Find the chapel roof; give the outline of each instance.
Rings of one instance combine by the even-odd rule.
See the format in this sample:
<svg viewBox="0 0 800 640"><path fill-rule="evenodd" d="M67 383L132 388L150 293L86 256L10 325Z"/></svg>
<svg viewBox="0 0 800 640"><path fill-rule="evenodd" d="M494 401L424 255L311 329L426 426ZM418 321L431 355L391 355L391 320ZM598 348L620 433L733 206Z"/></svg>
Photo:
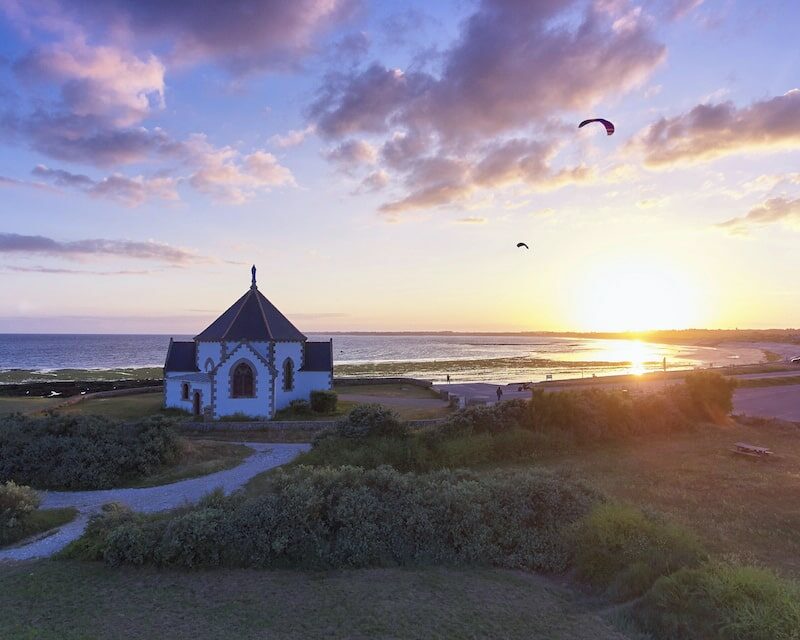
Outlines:
<svg viewBox="0 0 800 640"><path fill-rule="evenodd" d="M196 372L196 343L192 341L171 341L168 350L164 368L166 372Z"/></svg>
<svg viewBox="0 0 800 640"><path fill-rule="evenodd" d="M306 337L262 294L258 291L255 280L255 268L254 266L251 288L206 329L194 338L198 341L235 341L239 340L262 341L305 341Z"/></svg>
<svg viewBox="0 0 800 640"><path fill-rule="evenodd" d="M317 371L319 372L332 371L333 365L332 342L314 342L306 341L304 345L303 371Z"/></svg>

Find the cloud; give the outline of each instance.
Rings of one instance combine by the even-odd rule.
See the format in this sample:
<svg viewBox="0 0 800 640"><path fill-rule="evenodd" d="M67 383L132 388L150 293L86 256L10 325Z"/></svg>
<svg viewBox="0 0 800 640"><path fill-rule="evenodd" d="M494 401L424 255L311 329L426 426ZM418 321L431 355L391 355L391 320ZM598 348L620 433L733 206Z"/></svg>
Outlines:
<svg viewBox="0 0 800 640"><path fill-rule="evenodd" d="M23 273L32 273L56 275L86 275L107 276L130 275L147 275L154 272L151 270L126 270L108 271L86 270L79 270L63 268L51 268L39 266L24 267L16 266L5 266L1 268L6 272Z"/></svg>
<svg viewBox="0 0 800 640"><path fill-rule="evenodd" d="M370 144L362 140L347 140L324 154L327 159L345 170L351 169L363 165L370 165L375 163L377 159L377 152Z"/></svg>
<svg viewBox="0 0 800 640"><path fill-rule="evenodd" d="M781 223L794 228L800 227L800 198L792 199L779 197L769 199L750 210L745 216L730 219L715 226L735 234L745 234L749 226L760 226Z"/></svg>
<svg viewBox="0 0 800 640"><path fill-rule="evenodd" d="M295 0L291 2L239 0L206 0L200 3L189 0L142 0L135 2L124 0L110 0L100 3L90 0L50 1L40 0L8 1L4 3L7 12L24 28L35 26L68 33L93 26L97 31L111 32L119 39L166 49L169 61L184 64L211 61L219 64L236 74L258 71L279 71L297 68L301 60L315 51L325 33L344 23L358 10L360 3L355 0Z"/></svg>
<svg viewBox="0 0 800 640"><path fill-rule="evenodd" d="M371 173L364 178L359 188L359 191L364 192L376 192L381 190L389 184L390 178L389 174L384 169L380 169Z"/></svg>
<svg viewBox="0 0 800 640"><path fill-rule="evenodd" d="M487 223L487 219L483 217L468 216L466 217L460 218L456 220L456 223L461 224L483 224Z"/></svg>
<svg viewBox="0 0 800 640"><path fill-rule="evenodd" d="M76 188L92 196L107 198L118 201L129 206L137 206L149 199L178 200L177 188L177 182L174 178L163 176L149 177L137 176L132 178L117 174L110 175L98 181L82 174L77 174L61 169L51 169L44 165L37 165L32 171L33 175L60 187Z"/></svg>
<svg viewBox="0 0 800 640"><path fill-rule="evenodd" d="M272 136L269 141L269 143L280 148L287 148L300 145L307 137L315 132L316 128L314 125L309 125L303 129L297 130L290 130L284 135L278 134Z"/></svg>
<svg viewBox="0 0 800 640"><path fill-rule="evenodd" d="M443 52L440 74L413 69L401 70L375 62L365 68L327 74L307 112L322 137L336 141L365 136L381 139L380 168L397 176L406 187L406 194L381 208L389 212L461 201L479 188L518 183L547 187L585 180L589 171L584 167L554 168L555 155L535 147L551 148L548 129L563 111L583 112L607 96L616 96L644 81L665 56L665 47L654 40L648 17L617 2L617 6L590 6L575 24L569 0L512 3L499 0L484 0L465 22L454 44ZM434 176L425 172L433 167Z"/></svg>
<svg viewBox="0 0 800 640"><path fill-rule="evenodd" d="M79 259L98 256L105 257L115 257L159 261L174 265L200 264L214 262L208 258L184 249L153 241L139 241L96 239L90 239L71 241L59 241L44 236L24 235L0 232L0 254L10 254L26 256L43 255L72 259Z"/></svg>
<svg viewBox="0 0 800 640"><path fill-rule="evenodd" d="M295 184L293 175L287 168L282 166L272 154L259 150L249 154L244 154L229 146L215 147L209 143L206 135L194 133L184 145L187 164L195 169L188 181L193 187L219 201L239 204L248 201L258 193L279 186L290 186Z"/></svg>
<svg viewBox="0 0 800 640"><path fill-rule="evenodd" d="M36 49L16 62L14 67L18 80L30 83L36 81L57 82L60 86L62 109L76 116L96 116L115 126L128 126L139 123L150 113L151 109L164 107L164 65L152 54L143 59L116 47L110 46L91 47L80 41L68 43L60 43Z"/></svg>
<svg viewBox="0 0 800 640"><path fill-rule="evenodd" d="M81 116L65 113L54 113L40 110L24 116L6 115L0 122L0 129L9 137L23 137L36 150L58 160L88 164L100 167L115 166L143 161L154 155L173 156L180 146L159 128L151 129L140 127L119 129L111 126L101 118L94 116Z"/></svg>
<svg viewBox="0 0 800 640"><path fill-rule="evenodd" d="M379 209L385 213L397 213L417 208L439 206L464 201L480 189L499 188L517 184L522 184L538 190L550 190L570 184L585 182L593 178L593 172L584 165L556 170L551 165L551 161L558 149L555 143L516 138L481 148L473 157L431 156L412 161L406 180L408 194L401 199L383 204Z"/></svg>
<svg viewBox="0 0 800 640"><path fill-rule="evenodd" d="M702 162L731 154L792 148L800 144L800 89L794 89L781 96L755 102L748 107L738 108L730 101L716 104L699 104L686 113L670 118L662 118L638 134L632 144L644 152L645 162L648 166L660 168Z"/></svg>

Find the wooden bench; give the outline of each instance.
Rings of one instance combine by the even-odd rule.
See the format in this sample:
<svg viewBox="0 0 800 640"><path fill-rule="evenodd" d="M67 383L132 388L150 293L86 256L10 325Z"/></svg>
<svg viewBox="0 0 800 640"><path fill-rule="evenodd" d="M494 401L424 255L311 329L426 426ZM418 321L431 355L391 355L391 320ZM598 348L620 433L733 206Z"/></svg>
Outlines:
<svg viewBox="0 0 800 640"><path fill-rule="evenodd" d="M733 451L734 453L751 457L760 458L766 458L774 454L769 448L757 446L742 442L738 442L734 444Z"/></svg>

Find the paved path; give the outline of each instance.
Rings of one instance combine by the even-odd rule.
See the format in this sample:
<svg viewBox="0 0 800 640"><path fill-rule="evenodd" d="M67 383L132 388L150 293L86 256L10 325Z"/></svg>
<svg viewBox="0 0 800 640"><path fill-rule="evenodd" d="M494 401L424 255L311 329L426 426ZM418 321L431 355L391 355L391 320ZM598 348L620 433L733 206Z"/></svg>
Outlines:
<svg viewBox="0 0 800 640"><path fill-rule="evenodd" d="M218 487L229 493L242 486L252 477L262 472L289 462L300 453L310 448L307 444L242 443L254 449L254 453L236 467L203 476L156 487L67 492L43 491L41 508L77 507L79 514L74 521L64 526L55 534L21 547L0 550L0 560L21 560L52 555L82 534L90 515L99 511L102 505L109 502L123 502L136 511L153 512L174 508L186 503L195 502L208 492Z"/></svg>
<svg viewBox="0 0 800 640"><path fill-rule="evenodd" d="M786 385L782 386L737 389L734 395L734 414L743 414L751 416L770 417L790 421L800 421L800 385Z"/></svg>

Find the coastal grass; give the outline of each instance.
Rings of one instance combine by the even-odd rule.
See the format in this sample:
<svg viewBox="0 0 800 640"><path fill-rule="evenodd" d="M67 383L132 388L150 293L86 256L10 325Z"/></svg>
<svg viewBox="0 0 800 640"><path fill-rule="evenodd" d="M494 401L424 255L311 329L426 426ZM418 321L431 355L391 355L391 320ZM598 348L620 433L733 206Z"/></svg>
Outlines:
<svg viewBox="0 0 800 640"><path fill-rule="evenodd" d="M308 412L297 412L290 407L277 411L273 420L280 421L327 421L344 417L348 415L350 411L359 404L353 401L338 399L335 412L329 413L317 413L309 410Z"/></svg>
<svg viewBox="0 0 800 640"><path fill-rule="evenodd" d="M707 423L692 432L642 436L615 442L608 442L561 452L549 451L528 462L510 462L506 466L527 468L531 466L577 477L613 499L659 513L676 524L694 531L708 550L721 557L772 568L782 575L800 579L800 513L796 507L800 502L800 430L796 425L774 421L761 421L751 425L731 421L722 425ZM741 441L771 448L776 453L770 460L755 460L733 454L732 444Z"/></svg>
<svg viewBox="0 0 800 640"><path fill-rule="evenodd" d="M65 415L94 415L119 420L133 420L155 415L166 415L175 416L177 412L163 409L163 393L143 393L103 398L91 398L73 404L58 408L57 413Z"/></svg>
<svg viewBox="0 0 800 640"><path fill-rule="evenodd" d="M49 398L22 396L17 397L12 396L10 397L0 397L0 415L6 415L14 413L30 413L43 411L51 408L64 400L57 398Z"/></svg>
<svg viewBox="0 0 800 640"><path fill-rule="evenodd" d="M30 537L50 531L70 522L77 516L77 510L71 507L65 508L37 509L25 515L15 527L0 529L0 548L13 545Z"/></svg>
<svg viewBox="0 0 800 640"><path fill-rule="evenodd" d="M796 375L794 376L778 376L765 378L743 379L738 381L738 387L743 388L755 388L790 385L800 385L800 375Z"/></svg>
<svg viewBox="0 0 800 640"><path fill-rule="evenodd" d="M386 398L419 398L423 399L434 398L439 399L439 394L430 387L424 387L419 385L398 383L386 384L348 384L346 380L337 381L333 389L340 395L372 396Z"/></svg>
<svg viewBox="0 0 800 640"><path fill-rule="evenodd" d="M244 445L235 443L209 440L180 438L178 442L178 457L175 464L162 467L150 474L130 484L131 487L147 487L158 486L205 475L232 468L240 464L246 458L253 453L252 449Z"/></svg>
<svg viewBox="0 0 800 640"><path fill-rule="evenodd" d="M47 371L24 369L13 369L0 372L0 383L54 382L59 381L108 381L131 380L163 380L163 369L156 367L139 368L93 369L62 369Z"/></svg>
<svg viewBox="0 0 800 640"><path fill-rule="evenodd" d="M600 616L597 604L567 587L526 572L479 568L394 568L339 571L262 571L242 569L217 569L212 571L168 572L150 567L108 567L100 563L61 560L29 562L0 566L0 609L3 613L3 637L12 640L115 640L119 638L160 638L167 634L174 640L254 640L267 637L277 640L300 640L305 638L354 639L385 639L418 638L466 640L481 638L572 640L621 640L640 637L620 632Z"/></svg>

